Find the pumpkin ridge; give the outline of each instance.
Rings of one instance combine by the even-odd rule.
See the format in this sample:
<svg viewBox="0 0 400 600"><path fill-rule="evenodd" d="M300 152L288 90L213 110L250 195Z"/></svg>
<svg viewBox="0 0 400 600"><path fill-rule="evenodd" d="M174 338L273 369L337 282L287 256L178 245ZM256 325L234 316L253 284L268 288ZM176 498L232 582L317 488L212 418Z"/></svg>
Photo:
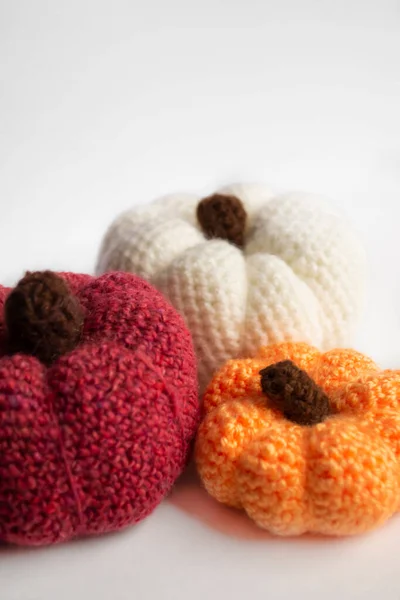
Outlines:
<svg viewBox="0 0 400 600"><path fill-rule="evenodd" d="M331 339L335 339L334 345L342 345L348 337L342 333L350 326L352 320L345 307L350 303L360 308L361 277L364 267L365 255L356 245L352 234L348 227L341 228L341 219L331 214L329 220L315 205L313 210L306 199L298 197L298 210L308 222L312 221L314 226L308 225L308 237L297 236L284 226L284 217L290 218L291 193L274 197L273 202L279 204L275 210L273 204L265 207L266 215L260 223L260 230L254 232L253 253L261 248L263 252L279 256L299 279L312 291L321 311L321 323L323 334L322 347L326 349L332 345ZM353 262L346 261L339 251L343 242L353 250ZM263 228L266 221L274 234L265 236ZM342 277L349 281L353 285L337 286ZM274 223L278 228L277 232L273 229ZM358 285L353 284L357 281Z"/></svg>
<svg viewBox="0 0 400 600"><path fill-rule="evenodd" d="M87 518L86 520L80 496L82 492L73 469L72 462L68 457L68 455L64 438L64 432L60 420L54 405L54 394L50 391L51 387L46 379L47 392L49 397L50 410L56 424L57 434L60 456L65 469L67 481L70 488L78 522L76 529L76 535L83 534L85 531Z"/></svg>
<svg viewBox="0 0 400 600"><path fill-rule="evenodd" d="M276 303L276 298L272 298L272 303L269 310L272 314L268 315L268 311L264 310L262 314L263 321L257 321L257 329L253 331L251 343L244 337L243 344L243 351L248 355L253 355L258 345L273 345L281 343L282 337L286 340L294 338L298 329L297 325L299 322L308 323L300 339L305 340L319 346L323 343L322 335L323 329L321 304L315 293L305 281L279 256L271 253L265 254L261 252L257 252L245 256L246 267L248 273L253 270L260 271L259 261L268 261L264 266L264 278L266 267L272 272L271 279L278 271L280 294L285 295L295 293L298 298L302 298L301 303L295 305L295 311L287 304L280 305ZM245 329L248 327L250 310L263 303L257 301L260 294L260 289L254 277L253 285L249 285L249 291L244 323ZM282 336L282 321L286 318L292 322L292 329ZM254 335L260 339L256 342ZM260 326L263 335L260 337ZM284 313L282 317L282 308Z"/></svg>
<svg viewBox="0 0 400 600"><path fill-rule="evenodd" d="M310 484L310 461L311 455L310 430L304 429L303 444L303 454L306 465L304 476L304 493L303 497L304 505L304 532L318 533L316 526L316 519L314 511L314 504L312 494L312 487Z"/></svg>
<svg viewBox="0 0 400 600"><path fill-rule="evenodd" d="M230 391L227 389L218 392L219 398L217 404L211 404L209 400L210 397L217 393L217 390L207 389L203 400L205 413L207 414L221 406L230 404L236 401L248 401L256 406L265 408L266 410L264 397L260 388L252 389L248 389L244 388L242 394L233 397L229 396ZM239 361L233 360L228 363L234 365ZM249 380L254 379L254 377L249 377Z"/></svg>
<svg viewBox="0 0 400 600"><path fill-rule="evenodd" d="M153 283L168 298L174 298L171 302L177 311L182 314L190 330L199 332L193 338L199 363L199 379L202 386L210 381L209 373L214 373L217 367L240 352L240 341L238 327L241 327L244 319L243 307L236 304L236 298L247 295L247 282L245 276L245 262L243 254L238 248L221 240L216 239L208 241L204 240L195 248L189 248L174 259ZM221 281L230 280L232 285L236 281L235 293L225 297L218 292ZM211 260L219 264L212 272L210 277L205 277L204 264ZM218 336L210 336L209 332L211 328L222 333ZM227 268L227 262L232 267Z"/></svg>

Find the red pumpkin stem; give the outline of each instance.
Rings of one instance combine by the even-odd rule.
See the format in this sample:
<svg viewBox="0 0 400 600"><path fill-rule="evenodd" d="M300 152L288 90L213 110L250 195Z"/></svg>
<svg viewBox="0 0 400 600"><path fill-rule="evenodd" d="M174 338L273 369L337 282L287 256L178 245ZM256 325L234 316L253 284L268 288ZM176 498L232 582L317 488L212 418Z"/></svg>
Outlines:
<svg viewBox="0 0 400 600"><path fill-rule="evenodd" d="M331 414L330 402L328 397L306 372L298 367L289 359L269 366L260 371L262 390L272 405L280 410L286 418L297 424L309 426L322 422Z"/></svg>
<svg viewBox="0 0 400 600"><path fill-rule="evenodd" d="M219 238L230 242L240 248L244 246L244 235L246 226L247 214L241 201L233 195L215 194L201 200L197 208L197 217L203 231L208 239Z"/></svg>
<svg viewBox="0 0 400 600"><path fill-rule="evenodd" d="M84 320L83 310L78 300L72 293L68 285L61 277L50 271L27 273L24 277L11 292L5 302L4 315L10 353L23 353L33 355L48 366L60 356L74 349L80 341Z"/></svg>

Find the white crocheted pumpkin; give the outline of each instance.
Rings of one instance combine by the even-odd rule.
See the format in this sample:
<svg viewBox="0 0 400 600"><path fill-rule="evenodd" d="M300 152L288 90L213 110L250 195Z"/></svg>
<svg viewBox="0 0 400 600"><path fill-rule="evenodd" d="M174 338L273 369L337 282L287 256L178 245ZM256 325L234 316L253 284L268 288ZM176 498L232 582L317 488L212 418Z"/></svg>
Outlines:
<svg viewBox="0 0 400 600"><path fill-rule="evenodd" d="M202 389L215 371L228 359L252 355L260 346L284 340L305 341L324 349L348 343L360 309L364 271L364 254L359 241L343 219L333 214L323 201L313 196L298 193L274 196L265 186L237 184L202 200L195 196L182 194L165 197L150 205L125 212L112 224L103 242L98 263L98 272L121 270L136 273L154 284L183 315L192 333L199 361L199 379Z"/></svg>

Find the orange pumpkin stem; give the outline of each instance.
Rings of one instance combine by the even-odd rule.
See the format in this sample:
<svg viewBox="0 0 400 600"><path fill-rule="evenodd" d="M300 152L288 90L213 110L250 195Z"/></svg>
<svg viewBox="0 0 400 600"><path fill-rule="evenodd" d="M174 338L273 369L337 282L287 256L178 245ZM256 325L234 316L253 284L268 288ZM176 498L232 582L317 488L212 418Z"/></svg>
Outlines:
<svg viewBox="0 0 400 600"><path fill-rule="evenodd" d="M201 200L197 208L197 218L203 231L208 239L219 238L230 242L240 248L244 246L244 236L246 224L247 214L241 201L233 195L215 194Z"/></svg>
<svg viewBox="0 0 400 600"><path fill-rule="evenodd" d="M287 360L270 365L260 371L262 390L272 404L282 412L286 418L298 424L309 426L322 422L331 414L331 409L329 399L325 393L306 372L298 367L291 360Z"/></svg>

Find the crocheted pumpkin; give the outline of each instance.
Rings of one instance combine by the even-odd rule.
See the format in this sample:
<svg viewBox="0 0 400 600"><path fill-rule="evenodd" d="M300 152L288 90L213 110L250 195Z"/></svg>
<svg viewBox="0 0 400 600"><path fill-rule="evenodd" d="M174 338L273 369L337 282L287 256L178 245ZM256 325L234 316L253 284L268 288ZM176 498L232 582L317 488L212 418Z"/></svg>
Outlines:
<svg viewBox="0 0 400 600"><path fill-rule="evenodd" d="M122 215L112 224L102 244L98 265L98 273L117 269L136 273L154 284L184 317L192 334L199 362L200 383L203 388L218 368L230 358L252 356L260 345L288 340L307 341L323 349L348 344L359 311L362 293L364 258L360 243L344 221L331 213L329 207L315 197L302 194L274 195L262 185L235 185L204 199L184 194L166 197L149 206L137 208Z"/></svg>
<svg viewBox="0 0 400 600"><path fill-rule="evenodd" d="M196 457L199 473L208 492L219 501L233 507L243 508L259 526L279 535L298 535L308 532L336 535L357 534L378 526L399 509L400 499L400 371L380 371L372 360L352 350L333 350L323 354L305 343L284 343L262 348L254 359L232 360L221 369L209 385L204 400L205 418L199 430L196 446Z"/></svg>
<svg viewBox="0 0 400 600"><path fill-rule="evenodd" d="M64 541L72 537L116 530L140 520L150 513L167 493L186 463L189 445L198 423L197 379L195 358L190 335L182 319L155 289L134 275L114 273L96 279L85 275L44 273L28 273L14 290L0 289L0 540L19 544L40 545Z"/></svg>

